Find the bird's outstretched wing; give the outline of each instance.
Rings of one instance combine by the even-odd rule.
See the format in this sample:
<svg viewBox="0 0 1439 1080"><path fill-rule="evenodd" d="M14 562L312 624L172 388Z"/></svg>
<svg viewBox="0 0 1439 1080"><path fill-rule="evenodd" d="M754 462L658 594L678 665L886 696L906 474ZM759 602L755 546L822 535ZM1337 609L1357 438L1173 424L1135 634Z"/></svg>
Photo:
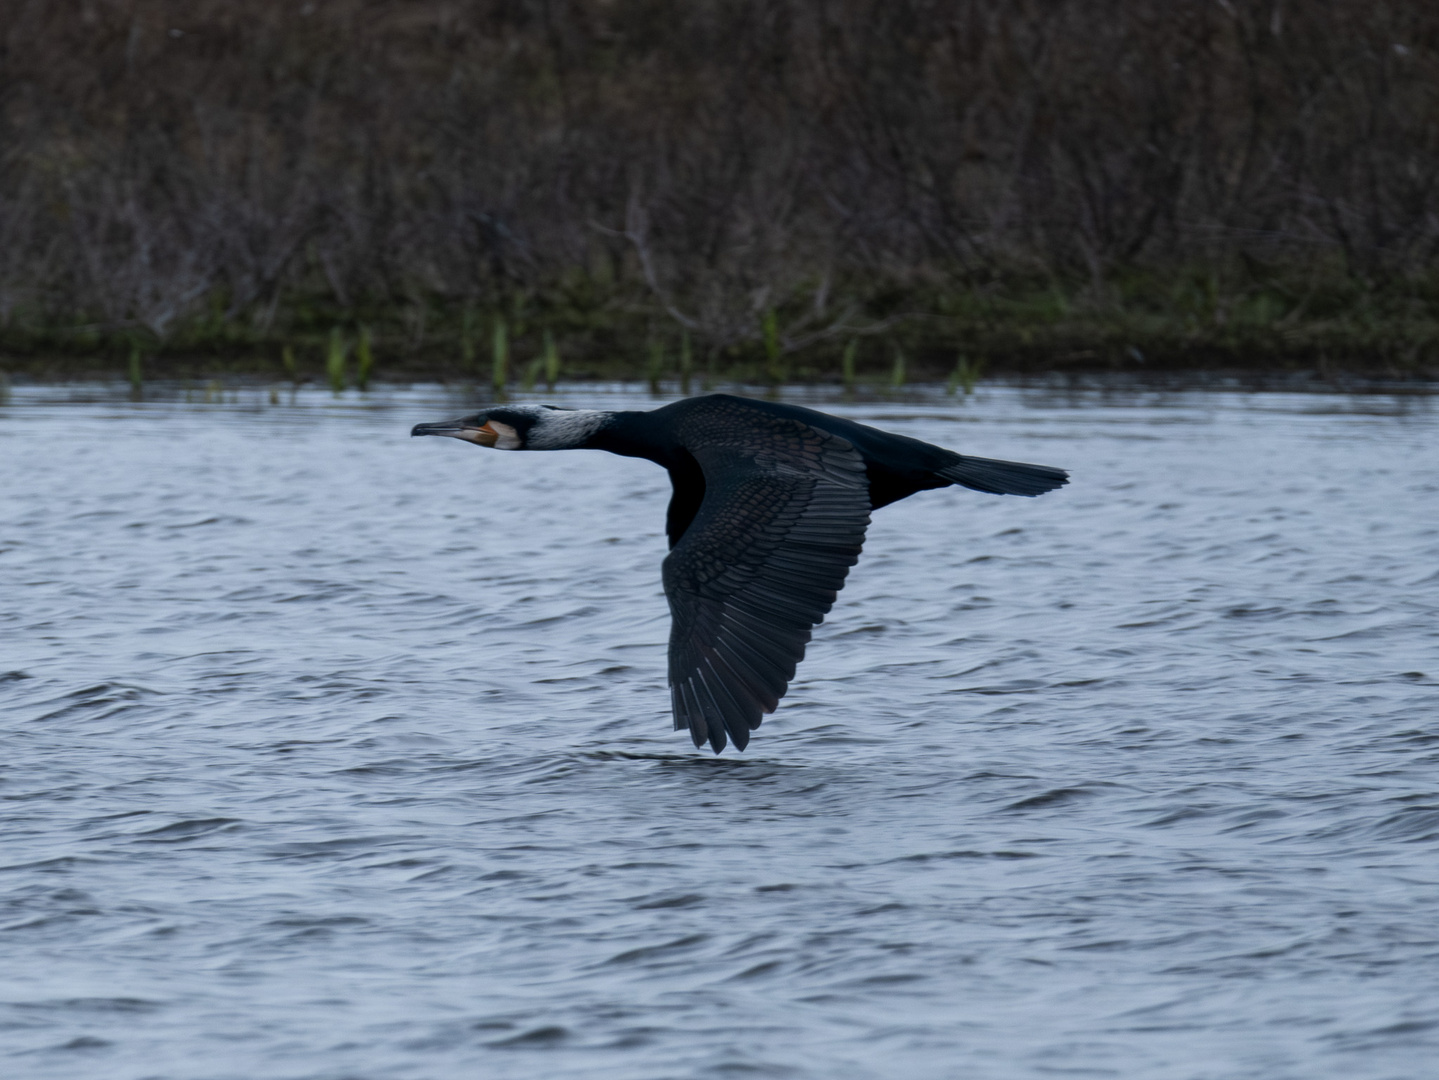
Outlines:
<svg viewBox="0 0 1439 1080"><path fill-rule="evenodd" d="M726 744L726 733L739 749L784 694L816 625L831 608L849 570L859 557L871 507L864 461L848 442L796 420L759 415L715 433L712 428L694 455L705 477L705 495L694 520L663 564L663 580L673 619L669 649L669 677L676 730L687 726L697 747L708 740L717 754Z"/></svg>

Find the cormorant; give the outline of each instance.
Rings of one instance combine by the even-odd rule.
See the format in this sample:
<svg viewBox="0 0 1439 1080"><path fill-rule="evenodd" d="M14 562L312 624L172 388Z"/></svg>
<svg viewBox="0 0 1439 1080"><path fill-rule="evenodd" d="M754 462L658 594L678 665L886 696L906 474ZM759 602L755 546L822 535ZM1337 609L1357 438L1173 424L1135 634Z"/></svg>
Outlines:
<svg viewBox="0 0 1439 1080"><path fill-rule="evenodd" d="M679 401L652 411L584 411L545 405L499 405L453 421L415 425L411 435L444 435L503 450L597 449L653 461L667 469L674 489L665 524L671 551L662 564L662 579L672 616L668 672L675 730L687 727L697 748L707 740L717 754L730 738L740 750L785 693L816 624L822 621L860 553L871 511L922 490L958 485L988 493L1036 496L1067 483L1067 472L1058 468L973 457L798 406L717 394Z"/></svg>

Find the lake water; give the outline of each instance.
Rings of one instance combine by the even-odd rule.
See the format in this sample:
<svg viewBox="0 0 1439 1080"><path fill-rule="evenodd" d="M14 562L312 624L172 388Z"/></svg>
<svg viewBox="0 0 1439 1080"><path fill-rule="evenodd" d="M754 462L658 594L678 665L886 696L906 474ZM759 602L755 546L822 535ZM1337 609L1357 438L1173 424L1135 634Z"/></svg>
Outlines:
<svg viewBox="0 0 1439 1080"><path fill-rule="evenodd" d="M930 491L876 513L863 556L785 699L742 754L699 751L670 727L664 677L668 616L659 581L668 479L655 465L598 453L502 454L406 432L463 410L456 396L425 388L335 399L326 393L130 403L95 389L18 387L0 416L0 1074L11 1080L356 1080L486 1078L844 1077L1421 1080L1439 1065L1439 399L1226 393L1072 392L984 388L973 398L820 404L865 422L968 452L1064 466L1073 485L1036 500ZM597 407L651 407L651 398L583 386L538 400Z"/></svg>

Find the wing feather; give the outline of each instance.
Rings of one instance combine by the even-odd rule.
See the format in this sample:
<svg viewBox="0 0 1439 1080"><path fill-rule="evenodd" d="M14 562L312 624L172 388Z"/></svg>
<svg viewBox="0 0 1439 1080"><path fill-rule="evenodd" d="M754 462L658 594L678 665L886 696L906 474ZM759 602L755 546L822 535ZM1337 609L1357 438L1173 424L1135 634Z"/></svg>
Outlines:
<svg viewBox="0 0 1439 1080"><path fill-rule="evenodd" d="M847 441L796 420L736 410L720 430L706 429L687 446L704 474L705 494L695 517L664 563L664 587L671 606L670 675L675 729L688 728L697 747L708 741L717 753L731 740L742 750L764 714L773 711L786 691L815 626L828 613L862 547L871 508L863 459Z"/></svg>

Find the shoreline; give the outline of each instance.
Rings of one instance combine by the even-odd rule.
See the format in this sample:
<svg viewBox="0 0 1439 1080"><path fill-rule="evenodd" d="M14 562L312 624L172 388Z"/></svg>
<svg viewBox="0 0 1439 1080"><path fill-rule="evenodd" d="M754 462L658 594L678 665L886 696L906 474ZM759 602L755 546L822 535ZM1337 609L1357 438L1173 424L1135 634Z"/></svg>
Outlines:
<svg viewBox="0 0 1439 1080"><path fill-rule="evenodd" d="M1129 379L1156 383L1275 385L1316 383L1337 388L1439 382L1439 313L1439 305L1395 294L1392 311L1342 310L1323 318L1297 318L1276 304L1255 303L1220 314L1138 305L1077 310L1036 294L940 314L938 303L887 317L875 312L805 339L798 315L789 324L771 312L753 338L724 345L704 341L651 311L600 309L511 314L436 303L426 318L405 323L404 312L386 307L322 310L265 331L240 318L179 326L163 339L131 325L0 329L0 376L44 381L249 379L364 386L373 380L466 382L513 388L557 381L611 381L847 385L940 382L963 388L984 380Z"/></svg>
<svg viewBox="0 0 1439 1080"><path fill-rule="evenodd" d="M859 379L849 386L832 379L798 380L778 385L734 379L693 379L688 387L677 378L565 378L554 386L509 384L500 394L489 383L471 378L377 377L363 390L351 384L337 391L317 377L279 378L254 373L216 370L190 377L155 377L137 386L115 371L7 375L0 367L0 405L13 403L14 391L72 388L86 397L143 402L225 403L252 396L267 396L271 404L319 395L338 401L379 401L389 396L427 390L485 403L596 393L669 399L707 393L729 393L754 397L802 397L826 401L893 402L941 400L960 402L994 388L1051 393L1146 394L1163 393L1276 393L1348 396L1439 397L1439 378L1372 378L1307 371L1269 372L1214 370L1103 372L994 373L976 381L968 390L941 379L914 379L897 386L880 379Z"/></svg>

